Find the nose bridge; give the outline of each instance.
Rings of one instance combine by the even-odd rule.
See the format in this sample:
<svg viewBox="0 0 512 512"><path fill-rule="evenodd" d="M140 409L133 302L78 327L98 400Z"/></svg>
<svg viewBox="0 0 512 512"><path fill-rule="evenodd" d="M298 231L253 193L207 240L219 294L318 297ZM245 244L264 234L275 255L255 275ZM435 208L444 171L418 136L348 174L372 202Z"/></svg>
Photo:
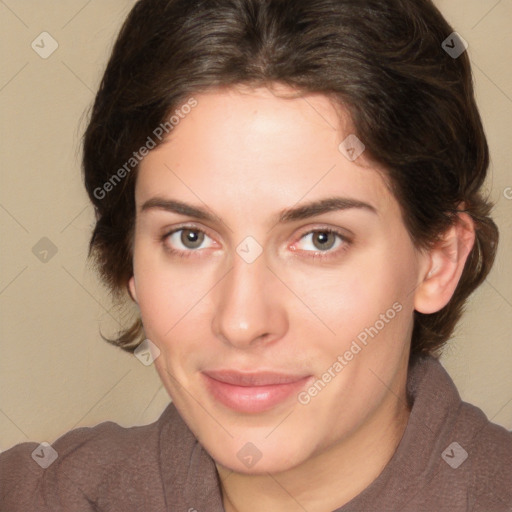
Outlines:
<svg viewBox="0 0 512 512"><path fill-rule="evenodd" d="M221 282L216 292L212 326L215 335L221 337L223 341L239 348L244 348L259 340L268 340L282 336L282 330L286 325L285 312L279 302L279 295L272 292L274 276L268 268L264 254L260 254L255 260L245 259L242 251L233 255L232 268ZM244 248L242 243L239 250Z"/></svg>

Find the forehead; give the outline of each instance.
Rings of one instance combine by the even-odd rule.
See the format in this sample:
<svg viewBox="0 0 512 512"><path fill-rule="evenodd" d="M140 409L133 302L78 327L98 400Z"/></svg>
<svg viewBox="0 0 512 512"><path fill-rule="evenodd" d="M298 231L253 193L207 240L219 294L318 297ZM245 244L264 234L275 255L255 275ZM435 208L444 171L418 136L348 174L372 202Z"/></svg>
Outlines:
<svg viewBox="0 0 512 512"><path fill-rule="evenodd" d="M304 198L310 201L328 196L338 195L372 203L378 210L392 206L394 201L385 183L381 169L366 159L364 152L354 161L350 161L338 146L349 136L353 136L350 117L342 107L335 106L327 96L319 94L297 95L292 89L282 86L271 91L265 88L252 89L239 87L212 91L194 96L197 103L170 132L164 143L150 152L140 165L136 191L138 203L147 200L151 195L178 194L195 202L202 196L218 207L228 201L238 207L257 212L261 209L263 197L267 205L286 208Z"/></svg>

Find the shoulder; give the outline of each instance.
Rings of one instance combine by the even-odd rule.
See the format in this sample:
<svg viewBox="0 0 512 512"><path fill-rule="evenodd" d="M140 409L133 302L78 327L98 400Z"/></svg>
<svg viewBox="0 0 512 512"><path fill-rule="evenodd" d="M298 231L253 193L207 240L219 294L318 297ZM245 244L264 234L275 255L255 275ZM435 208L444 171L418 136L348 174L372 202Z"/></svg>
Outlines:
<svg viewBox="0 0 512 512"><path fill-rule="evenodd" d="M137 486L137 482L148 477L148 473L155 472L159 467L159 446L162 428L175 418L179 422L175 408L170 404L158 421L148 425L126 428L112 422L105 422L93 427L78 428L68 432L50 444L41 444L32 442L19 444L0 454L0 502L12 504L12 510L23 510L20 504L30 499L30 506L49 507L52 503L56 510L65 509L64 503L76 504L80 502L96 503L103 495L117 491L121 494L126 486ZM153 473L152 480L157 489L159 484ZM180 432L176 432L177 436L176 441L179 442Z"/></svg>
<svg viewBox="0 0 512 512"><path fill-rule="evenodd" d="M458 444L454 446L465 460L461 465L467 465L468 482L470 490L469 500L473 505L475 511L494 510L509 510L512 505L512 433L503 427L491 422L482 410L475 406L465 402L461 402L452 436ZM445 457L452 454L445 452Z"/></svg>
<svg viewBox="0 0 512 512"><path fill-rule="evenodd" d="M50 444L46 443L41 444L34 442L21 443L0 454L0 463L3 471L6 467L13 467L20 464L24 466L29 459L37 469L58 468L71 462L76 464L83 459L83 464L112 465L126 458L127 453L139 452L145 450L156 441L157 423L139 427L132 427L126 428L108 420L93 427L82 427L69 431Z"/></svg>
<svg viewBox="0 0 512 512"><path fill-rule="evenodd" d="M439 361L431 359L423 363L431 368L425 374L429 383L424 382L425 392L428 397L430 416L437 419L432 423L436 424L437 450L441 456L438 463L442 469L439 474L445 484L451 485L453 489L464 489L469 510L480 511L488 510L499 511L509 509L512 503L512 433L491 421L481 409L469 403L462 401L452 379Z"/></svg>
<svg viewBox="0 0 512 512"><path fill-rule="evenodd" d="M453 510L470 510L474 512L492 511L496 512L510 510L512 497L512 433L489 420L483 411L472 404L462 401L453 381L438 359L429 356L417 359L411 369L408 385L409 396L413 398L414 404L406 432L405 457L411 474L416 472L418 485L424 490L418 493L418 497L432 507L443 504ZM415 455L421 462L410 461L411 454Z"/></svg>

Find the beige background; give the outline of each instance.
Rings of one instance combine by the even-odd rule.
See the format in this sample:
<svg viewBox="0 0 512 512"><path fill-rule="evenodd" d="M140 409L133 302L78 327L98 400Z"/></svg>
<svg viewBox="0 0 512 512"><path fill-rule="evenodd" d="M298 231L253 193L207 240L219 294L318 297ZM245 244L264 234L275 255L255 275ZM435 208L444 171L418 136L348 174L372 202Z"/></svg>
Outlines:
<svg viewBox="0 0 512 512"><path fill-rule="evenodd" d="M74 427L112 420L126 426L154 422L169 400L153 367L144 366L134 357L103 342L97 328L111 334L120 318L93 272L87 266L86 255L93 215L81 183L79 142L86 117L115 36L133 1L119 0L0 0L0 31L2 58L0 81L2 184L0 195L0 222L3 240L0 267L1 344L0 349L0 451L25 440L52 441ZM438 0L439 7L461 35L468 41L480 107L490 144L492 161L488 190L496 204L495 217L503 235L498 258L492 274L472 298L465 318L441 360L455 381L463 398L482 408L491 420L512 430L512 236L512 178L510 160L510 141L512 125L512 38L509 24L512 19L512 0ZM44 30L50 33L60 46L51 56L43 60L30 45ZM31 250L45 236L57 247L57 253L43 263Z"/></svg>

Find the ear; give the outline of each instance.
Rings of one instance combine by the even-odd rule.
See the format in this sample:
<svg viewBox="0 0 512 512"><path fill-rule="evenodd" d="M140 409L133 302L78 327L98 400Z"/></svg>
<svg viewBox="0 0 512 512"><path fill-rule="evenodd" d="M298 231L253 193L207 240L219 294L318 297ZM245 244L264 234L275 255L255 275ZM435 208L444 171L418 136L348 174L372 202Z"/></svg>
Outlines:
<svg viewBox="0 0 512 512"><path fill-rule="evenodd" d="M127 289L130 296L134 302L138 304L137 299L136 289L134 276L132 276L129 280L127 285Z"/></svg>
<svg viewBox="0 0 512 512"><path fill-rule="evenodd" d="M441 239L425 254L426 260L422 272L421 281L415 292L414 306L416 311L426 314L434 313L442 309L450 300L454 293L463 271L466 261L475 241L475 231L473 219L466 213L460 212L452 226L443 234Z"/></svg>

